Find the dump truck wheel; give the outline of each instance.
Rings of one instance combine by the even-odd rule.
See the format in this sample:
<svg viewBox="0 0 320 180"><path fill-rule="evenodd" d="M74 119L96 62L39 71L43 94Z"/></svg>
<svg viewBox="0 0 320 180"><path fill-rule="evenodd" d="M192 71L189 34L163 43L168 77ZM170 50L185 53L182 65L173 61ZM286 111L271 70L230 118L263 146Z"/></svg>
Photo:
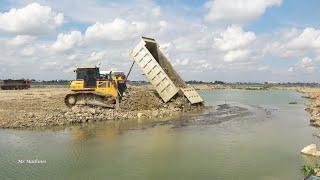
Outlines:
<svg viewBox="0 0 320 180"><path fill-rule="evenodd" d="M77 103L77 96L73 94L68 94L65 98L65 103L67 106L71 108L72 107Z"/></svg>

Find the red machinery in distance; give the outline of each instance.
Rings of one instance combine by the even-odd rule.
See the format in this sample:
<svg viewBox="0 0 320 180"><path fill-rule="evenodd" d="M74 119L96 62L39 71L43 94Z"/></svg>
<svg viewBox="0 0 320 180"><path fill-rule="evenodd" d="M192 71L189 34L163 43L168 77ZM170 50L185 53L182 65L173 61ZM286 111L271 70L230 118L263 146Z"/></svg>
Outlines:
<svg viewBox="0 0 320 180"><path fill-rule="evenodd" d="M25 89L29 89L30 87L30 81L28 80L22 79L16 80L9 79L5 80L0 80L0 88L3 90L12 90Z"/></svg>

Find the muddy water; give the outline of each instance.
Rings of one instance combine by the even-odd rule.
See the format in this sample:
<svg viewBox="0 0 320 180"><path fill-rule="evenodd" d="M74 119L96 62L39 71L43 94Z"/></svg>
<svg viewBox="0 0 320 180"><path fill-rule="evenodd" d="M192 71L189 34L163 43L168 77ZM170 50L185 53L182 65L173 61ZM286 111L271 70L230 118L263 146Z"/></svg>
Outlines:
<svg viewBox="0 0 320 180"><path fill-rule="evenodd" d="M314 161L299 154L300 149L307 144L318 141L312 134L317 131L307 125L309 116L304 110L305 99L301 98L301 94L284 91L255 91L233 90L200 91L208 105L213 105L212 111L203 114L177 118L173 120L153 121L125 121L98 123L69 127L62 129L34 130L0 130L0 179L140 179L271 179L301 179L302 175L300 171L301 165ZM288 105L292 101L296 101L298 104Z"/></svg>

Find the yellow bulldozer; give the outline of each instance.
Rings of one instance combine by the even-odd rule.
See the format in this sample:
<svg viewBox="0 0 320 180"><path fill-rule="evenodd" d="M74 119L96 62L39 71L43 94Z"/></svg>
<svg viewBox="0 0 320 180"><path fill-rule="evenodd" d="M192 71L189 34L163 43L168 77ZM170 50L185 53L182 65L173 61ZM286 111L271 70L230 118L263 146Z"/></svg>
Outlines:
<svg viewBox="0 0 320 180"><path fill-rule="evenodd" d="M76 72L76 79L71 82L70 87L71 93L67 94L65 98L65 103L68 107L72 107L76 105L88 105L104 107L109 108L114 108L118 104L126 89L127 88L126 83L126 77L123 72L103 71L100 72L100 68L96 66L91 67L79 67L74 69L74 72Z"/></svg>

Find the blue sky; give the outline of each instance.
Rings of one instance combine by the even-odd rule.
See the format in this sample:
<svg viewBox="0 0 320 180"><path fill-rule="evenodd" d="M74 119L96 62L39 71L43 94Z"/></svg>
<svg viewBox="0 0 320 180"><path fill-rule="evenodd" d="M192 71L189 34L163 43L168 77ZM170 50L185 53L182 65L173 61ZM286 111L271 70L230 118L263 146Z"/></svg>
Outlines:
<svg viewBox="0 0 320 180"><path fill-rule="evenodd" d="M282 2L282 5L279 7L271 7L262 15L260 19L248 25L248 28L253 30L258 33L262 33L266 32L267 33L271 31L276 30L280 28L303 28L311 26L317 28L319 28L320 13L319 9L320 1L316 0L310 0L306 1L298 0L287 0Z"/></svg>
<svg viewBox="0 0 320 180"><path fill-rule="evenodd" d="M320 57L320 29L319 25L320 15L319 9L320 1L314 0L209 0L158 0L108 1L94 0L88 1L80 0L68 1L58 0L54 1L42 0L16 0L8 1L0 0L0 7L0 61L0 78L72 79L74 75L71 68L82 65L95 65L101 63L103 69L113 69L127 71L132 60L127 54L139 40L139 36L150 36L156 38L164 52L185 80L201 80L210 81L219 80L236 82L241 81L262 82L266 81L279 82L293 81L318 82ZM131 79L145 79L139 69L135 67Z"/></svg>

